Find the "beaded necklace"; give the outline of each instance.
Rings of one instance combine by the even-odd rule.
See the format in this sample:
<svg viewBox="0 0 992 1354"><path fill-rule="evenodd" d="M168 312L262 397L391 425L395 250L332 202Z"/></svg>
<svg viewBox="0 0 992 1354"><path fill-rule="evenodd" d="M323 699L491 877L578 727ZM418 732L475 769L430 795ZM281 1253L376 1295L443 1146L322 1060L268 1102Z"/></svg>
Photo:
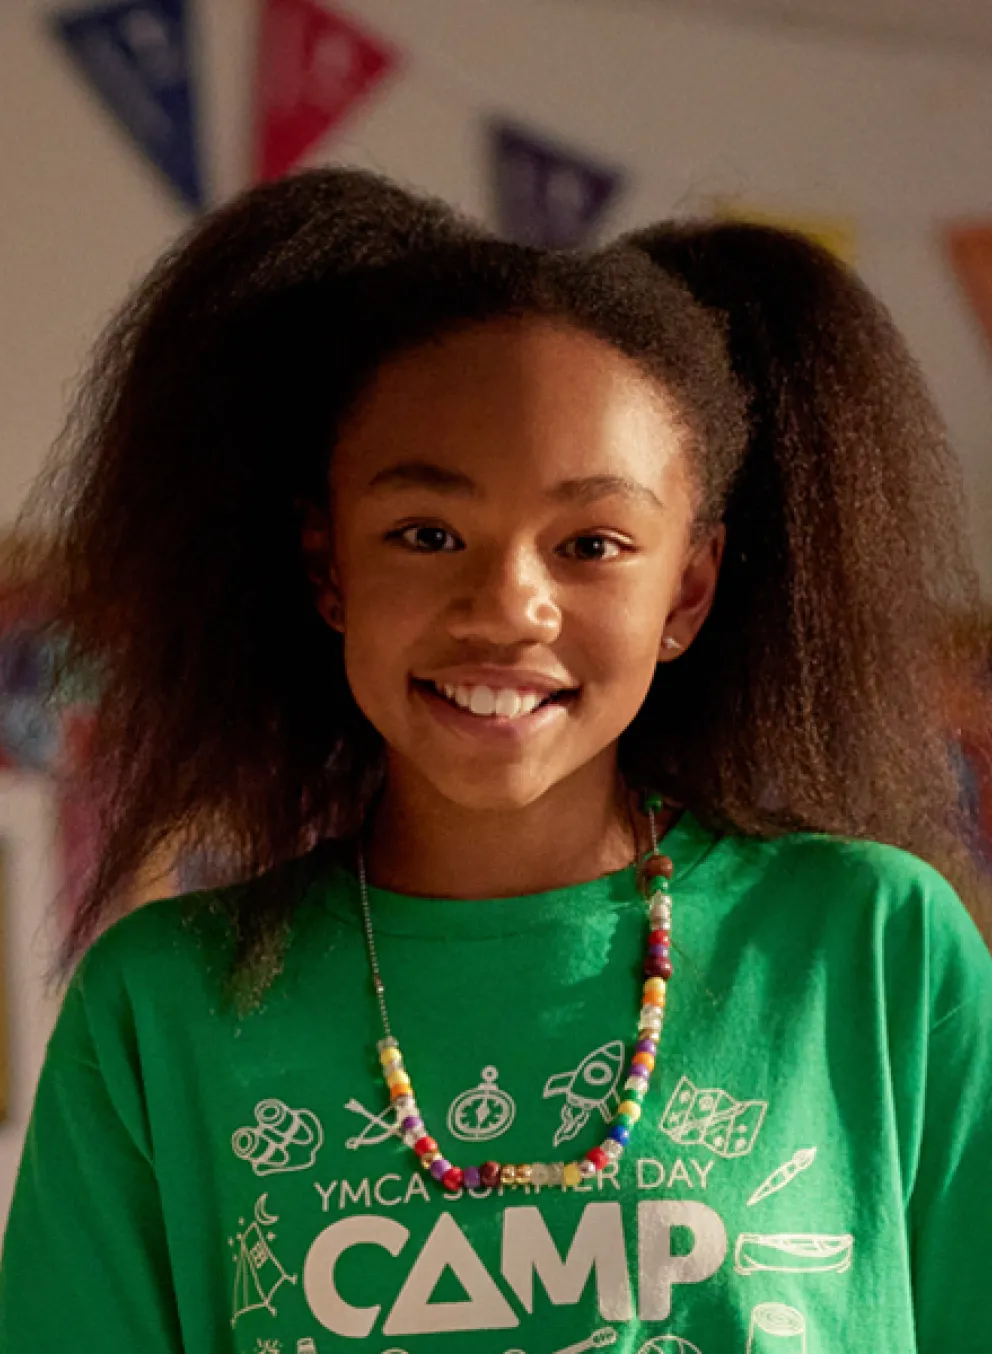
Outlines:
<svg viewBox="0 0 992 1354"><path fill-rule="evenodd" d="M592 1178L622 1156L650 1085L665 1012L667 984L672 974L670 881L673 873L672 859L660 853L655 814L663 807L660 795L646 795L643 806L649 820L651 849L637 865L638 886L647 908L648 927L641 1006L634 1049L624 1082L623 1095L603 1141L575 1162L513 1164L486 1161L481 1166L456 1167L442 1154L434 1137L429 1133L414 1094L412 1083L398 1042L392 1033L374 936L364 854L360 844L357 853L358 882L369 961L384 1034L377 1044L377 1053L400 1134L433 1179L450 1192L529 1185L568 1188Z"/></svg>

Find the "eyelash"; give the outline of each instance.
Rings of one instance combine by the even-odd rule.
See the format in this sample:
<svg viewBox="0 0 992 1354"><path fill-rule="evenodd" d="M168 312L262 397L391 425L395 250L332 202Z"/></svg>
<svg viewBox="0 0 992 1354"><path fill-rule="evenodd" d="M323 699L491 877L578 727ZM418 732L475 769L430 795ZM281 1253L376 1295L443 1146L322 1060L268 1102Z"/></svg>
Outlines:
<svg viewBox="0 0 992 1354"><path fill-rule="evenodd" d="M430 554L455 553L465 547L452 532L442 527L425 524L412 524L388 533L386 539L413 553ZM590 563L608 562L617 558L622 554L632 552L634 548L631 544L615 536L600 532L584 532L570 538L559 550L563 557L579 562ZM572 553L565 553L566 547L573 546L582 541L600 541L613 548L613 553L583 557ZM426 548L407 538L426 531L438 533L456 543L453 547L443 546L438 549Z"/></svg>

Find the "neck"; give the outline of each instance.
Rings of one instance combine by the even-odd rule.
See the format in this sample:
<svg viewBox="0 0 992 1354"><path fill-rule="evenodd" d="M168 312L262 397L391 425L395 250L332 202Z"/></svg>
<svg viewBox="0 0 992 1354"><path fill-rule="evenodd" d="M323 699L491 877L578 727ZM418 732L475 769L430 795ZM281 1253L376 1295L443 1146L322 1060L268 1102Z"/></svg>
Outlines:
<svg viewBox="0 0 992 1354"><path fill-rule="evenodd" d="M398 892L431 897L468 898L502 897L538 893L583 882L624 867L634 858L635 844L627 796L612 753L574 774L525 807L493 810L467 809L440 795L415 768L390 766L384 792L371 822L367 842L370 879L377 886Z"/></svg>

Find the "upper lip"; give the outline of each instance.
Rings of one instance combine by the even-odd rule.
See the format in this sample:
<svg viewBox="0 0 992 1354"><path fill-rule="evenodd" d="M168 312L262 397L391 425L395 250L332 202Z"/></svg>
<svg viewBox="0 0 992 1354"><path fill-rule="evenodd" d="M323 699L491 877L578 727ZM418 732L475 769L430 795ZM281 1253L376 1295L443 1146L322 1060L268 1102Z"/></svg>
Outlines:
<svg viewBox="0 0 992 1354"><path fill-rule="evenodd" d="M567 678L557 678L548 674L529 669L505 667L477 667L460 666L446 668L420 679L429 681L439 686L483 686L497 690L506 689L526 692L531 691L546 695L575 688Z"/></svg>

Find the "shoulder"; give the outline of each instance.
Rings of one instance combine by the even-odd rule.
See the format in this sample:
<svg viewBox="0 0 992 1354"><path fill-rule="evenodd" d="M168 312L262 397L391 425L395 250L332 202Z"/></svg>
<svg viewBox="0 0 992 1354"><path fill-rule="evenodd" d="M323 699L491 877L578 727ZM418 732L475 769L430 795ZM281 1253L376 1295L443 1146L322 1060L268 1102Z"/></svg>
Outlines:
<svg viewBox="0 0 992 1354"><path fill-rule="evenodd" d="M848 950L850 961L871 962L893 982L923 981L930 995L932 1019L938 1021L955 1006L973 1000L992 1006L992 954L959 894L934 867L907 851L878 842L799 833L771 840L724 838L723 845L744 876L778 903L777 914L801 929L805 921L828 946L831 940Z"/></svg>
<svg viewBox="0 0 992 1354"><path fill-rule="evenodd" d="M288 863L249 883L161 899L142 905L115 922L91 944L79 965L72 984L87 1000L128 1000L142 1005L150 999L192 1001L199 995L215 1001L230 974L236 951L239 919L264 903L263 893L278 890L288 905L289 929L285 943L291 947L306 930L314 913L316 871L312 855Z"/></svg>

